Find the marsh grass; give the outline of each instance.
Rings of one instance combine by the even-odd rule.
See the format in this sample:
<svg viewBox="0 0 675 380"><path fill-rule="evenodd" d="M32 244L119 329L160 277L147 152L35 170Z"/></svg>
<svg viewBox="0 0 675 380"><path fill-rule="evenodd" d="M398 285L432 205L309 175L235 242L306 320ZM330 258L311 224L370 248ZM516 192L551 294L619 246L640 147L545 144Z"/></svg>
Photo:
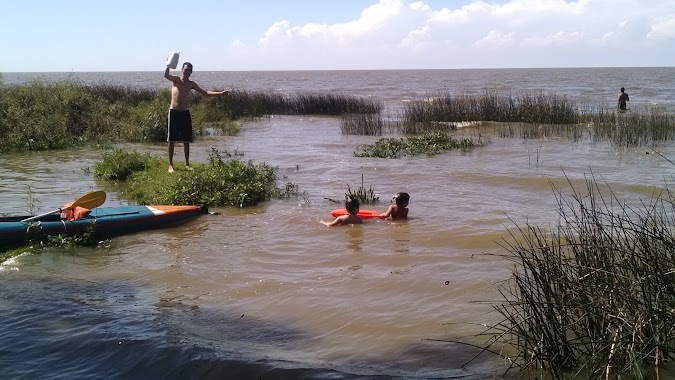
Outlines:
<svg viewBox="0 0 675 380"><path fill-rule="evenodd" d="M385 121L380 113L373 114L369 113L367 114L350 114L342 117L340 123L341 133L347 135L363 135L378 136L382 135L384 131L388 129L388 123Z"/></svg>
<svg viewBox="0 0 675 380"><path fill-rule="evenodd" d="M273 92L253 92L237 90L230 92L230 96L207 99L212 101L213 107L228 115L230 119L267 117L273 115L323 115L336 116L350 114L374 114L380 111L381 105L369 99L354 97L338 94L305 93L291 94L285 94ZM196 103L202 102L198 99Z"/></svg>
<svg viewBox="0 0 675 380"><path fill-rule="evenodd" d="M170 94L168 89L147 89L101 83L89 85L71 81L56 83L34 81L23 85L0 86L0 152L31 150L63 149L92 143L139 142L154 142L165 141L168 109ZM192 97L191 109L195 136L202 136L213 132L227 134L236 134L240 127L232 121L247 117L253 118L274 115L301 115L305 114L332 115L377 113L382 106L371 100L335 94L303 94L287 95L276 93L234 91L224 97L204 97L198 94Z"/></svg>
<svg viewBox="0 0 675 380"><path fill-rule="evenodd" d="M610 140L614 145L623 146L649 146L654 144L659 141L671 141L675 139L675 114L665 112L658 109L639 109L626 112L605 113L594 122L593 127L593 140Z"/></svg>
<svg viewBox="0 0 675 380"><path fill-rule="evenodd" d="M675 115L656 109L638 109L623 113L602 109L594 115L588 114L579 118L585 121L579 124L563 125L512 123L506 123L499 125L493 124L493 133L501 137L513 138L534 139L554 137L560 137L576 142L582 141L603 142L608 142L616 146L652 146L658 143L675 140Z"/></svg>
<svg viewBox="0 0 675 380"><path fill-rule="evenodd" d="M555 188L560 219L557 226L548 230L527 224L518 228L519 232L502 244L510 253L506 258L514 263L513 277L500 289L505 301L494 308L505 318L486 333L491 339L488 349L501 345L514 348L517 353L508 358L523 371L542 369L553 379L583 378L601 379L639 378L659 378L658 371L672 366L675 350L675 207L671 192L654 194L651 200L636 207L628 205L609 189L603 187L591 177L584 191L573 190L573 195L565 197Z"/></svg>
<svg viewBox="0 0 675 380"><path fill-rule="evenodd" d="M482 95L469 95L435 94L408 103L399 116L398 131L405 134L418 134L422 133L454 130L459 122L480 121L496 127L493 134L502 137L531 139L561 137L577 142L586 140L596 142L607 141L614 145L623 146L648 146L660 141L670 141L675 139L675 115L656 108L638 108L625 112L618 112L615 108L604 105L577 105L565 96L552 93L538 93L521 95L503 94L486 90Z"/></svg>
<svg viewBox="0 0 675 380"><path fill-rule="evenodd" d="M232 154L220 152L212 148L207 164L194 163L191 170L187 170L184 166L176 165L176 173L171 174L167 172L167 161L156 157L137 153L118 150L104 156L103 161L95 163L95 178L122 181L122 196L139 204L173 204L180 205L203 204L211 206L225 206L244 207L254 205L274 197L285 197L298 194L297 186L289 183L280 188L276 187L276 168L263 164L247 163L232 157Z"/></svg>
<svg viewBox="0 0 675 380"><path fill-rule="evenodd" d="M468 138L457 140L445 133L439 132L432 132L421 135L403 138L384 138L380 139L373 144L366 144L361 146L354 152L354 156L359 157L398 158L404 156L429 155L433 155L454 149L459 149L463 151L467 151L482 145L481 141Z"/></svg>
<svg viewBox="0 0 675 380"><path fill-rule="evenodd" d="M448 93L440 93L427 95L424 99L420 99L407 103L402 111L403 129L404 134L410 128L419 128L418 123L434 129L434 123L445 122L486 121L535 123L546 124L572 124L576 122L576 105L565 96L552 93L537 93L518 95L502 93L486 90L480 95L469 94L455 95Z"/></svg>
<svg viewBox="0 0 675 380"><path fill-rule="evenodd" d="M360 204L374 204L379 202L379 197L375 195L374 189L370 185L367 189L364 184L364 176L362 173L361 178L361 184L356 190L352 190L349 184L347 186L347 190L345 193L345 201L349 199L354 199L358 200Z"/></svg>

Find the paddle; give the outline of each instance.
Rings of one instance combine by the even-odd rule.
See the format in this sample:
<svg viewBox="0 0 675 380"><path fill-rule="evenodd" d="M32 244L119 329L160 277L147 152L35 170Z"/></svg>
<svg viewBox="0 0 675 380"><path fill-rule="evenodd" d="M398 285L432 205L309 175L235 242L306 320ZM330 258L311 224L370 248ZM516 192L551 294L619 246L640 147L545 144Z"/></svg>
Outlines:
<svg viewBox="0 0 675 380"><path fill-rule="evenodd" d="M21 220L21 222L26 222L41 218L42 217L58 213L60 213L65 210L71 210L77 207L81 207L85 208L90 209L97 207L101 205L105 202L106 198L106 193L103 191L96 191L84 195L76 200L70 205L66 207L61 208L39 215L28 218Z"/></svg>

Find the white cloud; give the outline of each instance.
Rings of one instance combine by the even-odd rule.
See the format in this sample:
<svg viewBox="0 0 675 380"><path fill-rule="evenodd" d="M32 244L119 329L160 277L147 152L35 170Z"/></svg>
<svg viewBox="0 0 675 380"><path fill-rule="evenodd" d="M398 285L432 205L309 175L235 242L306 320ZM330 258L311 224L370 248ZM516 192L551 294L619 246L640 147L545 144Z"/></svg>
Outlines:
<svg viewBox="0 0 675 380"><path fill-rule="evenodd" d="M259 46L268 47L287 43L294 39L317 40L329 43L342 44L347 41L356 39L378 31L386 27L392 19L399 15L405 3L403 0L380 0L379 2L363 10L360 18L350 22L334 24L325 24L309 23L303 26L291 26L287 20L274 23L266 32L264 37L259 40Z"/></svg>
<svg viewBox="0 0 675 380"><path fill-rule="evenodd" d="M504 33L492 30L490 30L487 35L474 43L474 46L482 48L496 48L507 47L513 45L514 41L515 33Z"/></svg>
<svg viewBox="0 0 675 380"><path fill-rule="evenodd" d="M431 31L431 27L427 25L419 29L417 29L409 32L408 36L402 40L401 45L403 47L411 48L415 49L422 44L428 44L427 38Z"/></svg>
<svg viewBox="0 0 675 380"><path fill-rule="evenodd" d="M675 39L675 14L668 17L656 20L651 26L650 30L647 35L647 38L655 40L668 39Z"/></svg>
<svg viewBox="0 0 675 380"><path fill-rule="evenodd" d="M451 61L454 67L472 67L483 64L486 58L499 58L491 62L505 62L503 55L499 56L491 49L508 47L510 55L524 61L513 65L527 67L530 56L537 57L537 62L544 62L550 54L551 65L565 65L559 57L570 57L569 65L573 66L577 52L592 51L596 57L608 56L606 63L598 61L597 65L612 65L617 49L637 48L654 49L654 58L666 51L672 58L675 53L675 15L671 14L675 6L675 0L652 0L648 8L632 0L515 0L500 1L478 0L456 7L434 8L423 1L393 0L380 0L365 8L355 20L339 23L307 23L303 25L293 25L292 21L284 20L273 23L258 41L259 54L288 52L294 56L302 55L303 62L309 62L313 59L329 62L337 68L353 68L354 62L363 65L355 68L385 68L396 63L397 57L407 57L400 62L410 62L410 53L418 54L418 59L442 65ZM292 57L278 57L292 66ZM644 62L646 57L635 57L636 62ZM662 50L656 50L655 44L661 44Z"/></svg>
<svg viewBox="0 0 675 380"><path fill-rule="evenodd" d="M525 47L535 47L558 46L569 45L583 40L584 36L584 32L571 32L561 31L546 36L540 37L529 37L522 40L521 45Z"/></svg>

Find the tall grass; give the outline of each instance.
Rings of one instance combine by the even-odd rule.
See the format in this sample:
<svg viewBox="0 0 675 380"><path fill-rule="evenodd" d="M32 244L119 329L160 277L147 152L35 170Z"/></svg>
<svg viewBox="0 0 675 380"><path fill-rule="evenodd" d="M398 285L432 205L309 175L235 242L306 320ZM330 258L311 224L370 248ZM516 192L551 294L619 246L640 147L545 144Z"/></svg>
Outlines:
<svg viewBox="0 0 675 380"><path fill-rule="evenodd" d="M518 95L500 93L486 90L482 95L455 95L447 93L432 94L422 99L410 102L403 109L401 117L402 121L402 132L407 134L410 128L418 128L419 124L432 126L437 122L488 121L557 124L572 124L576 122L576 105L565 96L552 93L538 93Z"/></svg>
<svg viewBox="0 0 675 380"><path fill-rule="evenodd" d="M602 379L636 378L658 378L659 370L670 367L675 356L675 214L674 195L667 191L653 196L651 201L635 206L628 205L609 189L604 188L591 177L584 191L574 190L573 195L566 197L556 189L560 221L556 227L546 230L528 224L519 228L519 233L503 245L511 253L507 258L515 263L511 279L500 289L506 301L494 307L505 319L491 329L495 343L515 347L517 354L509 358L524 371L541 367L552 379L583 378Z"/></svg>
<svg viewBox="0 0 675 380"><path fill-rule="evenodd" d="M502 94L486 90L482 95L468 95L434 94L407 104L399 117L399 132L407 134L416 134L430 132L455 130L458 122L475 121L497 122L488 124L496 127L495 134L502 137L533 139L537 138L562 137L575 141L607 141L618 146L649 146L661 141L670 141L675 139L675 115L659 109L636 109L626 112L619 112L614 108L603 105L592 106L587 104L579 106L565 96L551 93L540 93L520 95Z"/></svg>
<svg viewBox="0 0 675 380"><path fill-rule="evenodd" d="M0 153L10 151L60 149L89 143L108 142L138 142L165 141L170 93L168 89L146 89L102 83L87 85L75 82L49 83L34 81L23 85L0 86ZM326 115L367 114L379 113L381 106L372 100L352 97L336 94L304 94L288 95L272 93L234 91L227 97L203 97L198 94L192 97L193 123L196 136L207 134L210 129L233 132L231 121L246 117L260 117L277 114L295 115L310 114Z"/></svg>
<svg viewBox="0 0 675 380"><path fill-rule="evenodd" d="M380 112L381 105L369 99L360 98L337 94L300 93L296 94L284 94L272 92L252 92L236 90L226 97L215 98L213 103L216 108L224 110L233 119L263 117L271 115L323 115L336 116L350 114L374 114Z"/></svg>
<svg viewBox="0 0 675 380"><path fill-rule="evenodd" d="M340 127L343 134L379 136L382 135L385 130L390 130L390 124L386 121L385 121L380 113L373 113L364 114L350 114L342 117L340 123Z"/></svg>

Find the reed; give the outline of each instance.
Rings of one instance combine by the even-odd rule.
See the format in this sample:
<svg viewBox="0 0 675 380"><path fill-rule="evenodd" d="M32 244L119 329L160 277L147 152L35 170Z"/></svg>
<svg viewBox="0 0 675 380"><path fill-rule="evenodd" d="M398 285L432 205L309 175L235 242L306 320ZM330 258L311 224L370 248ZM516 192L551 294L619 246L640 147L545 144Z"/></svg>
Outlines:
<svg viewBox="0 0 675 380"><path fill-rule="evenodd" d="M347 186L347 190L345 194L345 200L352 199L358 200L360 204L373 204L379 202L379 197L375 195L374 189L370 185L366 190L364 183L364 176L362 173L361 178L361 184L356 190L352 190L349 184Z"/></svg>
<svg viewBox="0 0 675 380"><path fill-rule="evenodd" d="M378 136L382 135L388 124L379 113L372 114L371 112L367 114L350 114L342 117L340 123L342 134L349 135L363 135Z"/></svg>
<svg viewBox="0 0 675 380"><path fill-rule="evenodd" d="M272 92L251 92L238 90L230 92L230 96L215 98L213 102L216 108L224 110L231 119L264 117L272 115L323 115L336 116L350 114L374 114L380 112L381 105L369 99L352 97L339 94L329 94L301 93L289 95Z"/></svg>
<svg viewBox="0 0 675 380"><path fill-rule="evenodd" d="M581 123L561 125L528 123L508 123L494 127L495 134L501 137L532 139L538 138L557 137L566 138L575 142L581 141L608 142L616 146L652 146L658 143L675 140L675 115L656 108L640 109L635 109L628 112L618 112L612 109L598 108L593 112L577 116Z"/></svg>
<svg viewBox="0 0 675 380"><path fill-rule="evenodd" d="M502 245L511 253L505 257L515 263L512 278L500 289L505 301L494 308L505 318L488 332L494 340L490 346L504 344L518 352L509 358L524 371L541 368L553 379L582 378L658 378L659 370L670 367L675 354L675 239L675 212L674 195L667 191L636 207L626 204L614 193L590 178L583 192L574 189L570 199L555 189L560 221L556 227L547 230L528 224L517 228L519 232Z"/></svg>
<svg viewBox="0 0 675 380"><path fill-rule="evenodd" d="M613 144L619 146L651 146L660 141L671 141L675 139L675 114L665 112L658 109L639 109L626 112L601 112L593 122L593 140L598 141L609 141Z"/></svg>
<svg viewBox="0 0 675 380"><path fill-rule="evenodd" d="M552 93L538 93L518 95L507 94L486 90L480 95L463 94L458 96L447 93L430 94L423 99L412 101L405 106L402 112L402 133L408 133L412 130L417 131L422 127L435 131L439 122L446 123L472 121L485 121L560 124L572 124L576 122L576 105L565 96Z"/></svg>

